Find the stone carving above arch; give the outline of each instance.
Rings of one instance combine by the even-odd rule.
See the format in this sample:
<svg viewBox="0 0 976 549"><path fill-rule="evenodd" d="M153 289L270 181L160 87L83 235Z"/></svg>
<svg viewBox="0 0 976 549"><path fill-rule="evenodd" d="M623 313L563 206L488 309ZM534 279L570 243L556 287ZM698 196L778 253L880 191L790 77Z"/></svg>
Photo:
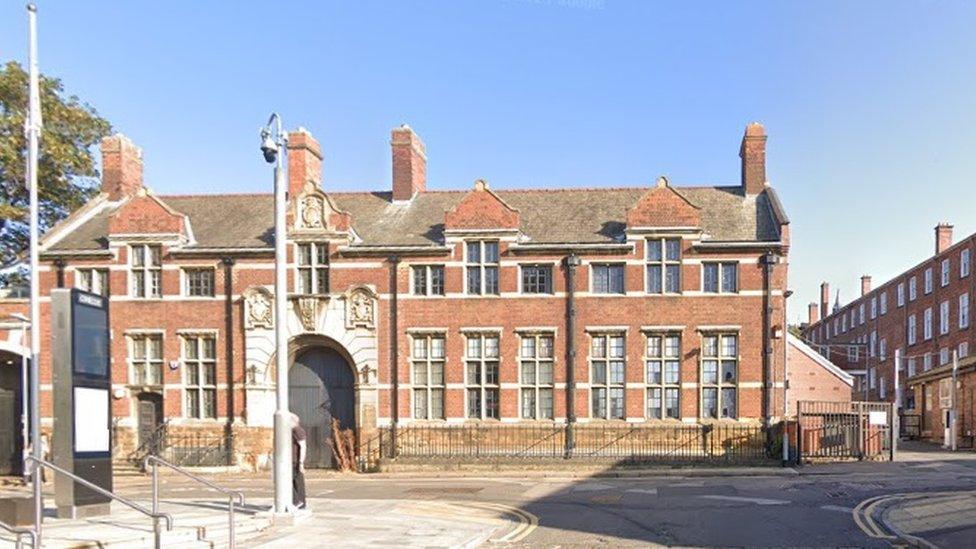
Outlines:
<svg viewBox="0 0 976 549"><path fill-rule="evenodd" d="M355 286L348 290L345 297L346 307L346 327L350 329L358 327L363 327L369 329L375 329L375 308L377 296L373 290L367 286Z"/></svg>
<svg viewBox="0 0 976 549"><path fill-rule="evenodd" d="M310 332L315 331L318 318L320 297L314 296L305 296L297 298L294 303L297 315L304 330Z"/></svg>
<svg viewBox="0 0 976 549"><path fill-rule="evenodd" d="M245 318L245 329L273 328L274 324L274 317L273 296L269 290L260 286L252 286L245 291L244 296Z"/></svg>

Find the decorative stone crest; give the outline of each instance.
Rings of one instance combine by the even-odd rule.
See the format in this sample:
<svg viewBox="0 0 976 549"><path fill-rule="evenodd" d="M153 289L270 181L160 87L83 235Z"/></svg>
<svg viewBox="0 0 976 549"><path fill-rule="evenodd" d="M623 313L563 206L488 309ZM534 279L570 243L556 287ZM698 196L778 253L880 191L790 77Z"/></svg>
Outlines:
<svg viewBox="0 0 976 549"><path fill-rule="evenodd" d="M269 291L262 287L252 287L247 290L244 297L245 313L245 329L272 328L274 323L273 314L272 297Z"/></svg>
<svg viewBox="0 0 976 549"><path fill-rule="evenodd" d="M314 331L316 327L316 322L318 314L318 308L319 298L311 296L297 298L296 307L300 322L305 331Z"/></svg>
<svg viewBox="0 0 976 549"><path fill-rule="evenodd" d="M364 385L368 385L373 383L375 379L376 370L368 364L364 364L360 370L361 377L360 378L360 383Z"/></svg>
<svg viewBox="0 0 976 549"><path fill-rule="evenodd" d="M371 289L365 286L359 286L351 289L347 294L345 299L346 303L346 320L347 328L364 327L370 329L375 328L375 305L376 295Z"/></svg>
<svg viewBox="0 0 976 549"><path fill-rule="evenodd" d="M302 200L301 207L301 227L309 229L319 229L325 227L323 201L322 197L315 195L309 195Z"/></svg>

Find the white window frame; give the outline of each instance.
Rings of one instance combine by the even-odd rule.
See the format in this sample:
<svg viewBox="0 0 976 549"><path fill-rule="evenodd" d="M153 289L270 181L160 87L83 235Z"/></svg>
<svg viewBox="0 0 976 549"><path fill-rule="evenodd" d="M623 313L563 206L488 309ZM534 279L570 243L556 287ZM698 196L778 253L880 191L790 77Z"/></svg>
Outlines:
<svg viewBox="0 0 976 549"><path fill-rule="evenodd" d="M877 319L877 309L878 311L877 305L878 305L876 296L872 296L870 303L870 316L871 320Z"/></svg>
<svg viewBox="0 0 976 549"><path fill-rule="evenodd" d="M682 357L681 334L677 332L647 332L645 336L644 354L645 408L644 412L647 419L681 419L681 383ZM677 400L676 409L673 415L668 414L668 392L677 393ZM677 378L669 379L667 367L677 365ZM651 407L653 391L659 391L659 401L656 407ZM655 365L660 376L657 381L652 380L650 373ZM676 352L669 352L669 344L677 340ZM651 412L656 408L656 415Z"/></svg>
<svg viewBox="0 0 976 549"><path fill-rule="evenodd" d="M553 421L555 414L555 371L556 367L555 348L555 336L554 332L525 332L519 333L519 415L522 420L532 420ZM548 382L544 380L540 373L542 365L548 365L550 373ZM543 399L544 394L549 394L549 408L547 415L544 410ZM548 356L539 351L545 347L540 342L549 340ZM530 380L527 375L529 365L533 373ZM527 397L531 397L531 406L527 405ZM531 346L525 345L529 341L533 342ZM526 413L529 407L531 407L531 413ZM527 352L529 347L531 347L531 352Z"/></svg>
<svg viewBox="0 0 976 549"><path fill-rule="evenodd" d="M951 258L946 258L942 260L941 267L941 286L943 287L947 286L950 282L951 276Z"/></svg>
<svg viewBox="0 0 976 549"><path fill-rule="evenodd" d="M442 297L446 295L446 277L445 266L442 264L412 264L410 270L410 295L432 297ZM424 274L424 293L416 293L417 273L418 270L422 270ZM434 293L433 273L439 269L441 274L441 288L439 293Z"/></svg>
<svg viewBox="0 0 976 549"><path fill-rule="evenodd" d="M188 266L180 268L181 278L181 288L183 297L206 298L211 298L216 296L216 270L214 267L200 266ZM207 294L195 294L191 293L191 288L190 277L192 273L199 273L204 272L209 273L210 277L210 292Z"/></svg>
<svg viewBox="0 0 976 549"><path fill-rule="evenodd" d="M627 343L626 332L620 332L612 331L606 332L591 333L590 347L588 361L590 376L590 396L589 401L590 417L595 419L616 420L626 420ZM597 415L594 400L598 390L604 390L604 408L602 416ZM622 355L614 355L611 343L616 337L623 340ZM614 362L622 364L622 379L618 381L613 381L612 374ZM618 390L621 397L620 414L614 414L613 396ZM600 346L596 344L597 340L602 340L603 356L595 353ZM597 382L596 371L603 369L603 382Z"/></svg>
<svg viewBox="0 0 976 549"><path fill-rule="evenodd" d="M165 383L165 332L160 330L134 332L126 334L127 348L127 365L129 372L128 380L130 386L139 386L162 387ZM153 357L150 352L151 346L149 342L154 339L159 339L159 357ZM141 345L144 353L141 358L136 358L136 349ZM139 375L142 368L149 372Z"/></svg>
<svg viewBox="0 0 976 549"><path fill-rule="evenodd" d="M958 299L958 325L959 329L963 329L968 328L970 324L969 295L968 293L962 293Z"/></svg>
<svg viewBox="0 0 976 549"><path fill-rule="evenodd" d="M917 276L912 276L909 280L909 301L914 301L917 297Z"/></svg>
<svg viewBox="0 0 976 549"><path fill-rule="evenodd" d="M939 331L940 335L945 335L949 333L950 327L950 302L947 300L940 303L940 329Z"/></svg>
<svg viewBox="0 0 976 549"><path fill-rule="evenodd" d="M295 282L294 286L296 295L327 295L330 291L330 270L329 243L320 241L304 241L295 243L294 251L295 257ZM307 264L304 254L306 248L310 249ZM304 273L309 273L308 285L306 288Z"/></svg>
<svg viewBox="0 0 976 549"><path fill-rule="evenodd" d="M700 368L701 389L699 395L700 417L704 419L735 419L739 417L740 407L740 395L739 386L741 375L740 369L741 363L740 351L741 347L741 336L736 332L710 332L702 334ZM716 416L705 415L705 390L714 390L716 395ZM735 409L733 414L725 415L723 411L723 395L726 390L732 390L735 395ZM707 381L705 377L705 364L708 360L716 362L716 382ZM734 382L726 382L723 378L723 365L727 362L731 362L735 370ZM726 351L724 343L726 338L734 338L735 353L730 355ZM706 338L716 338L716 351L714 355L706 349Z"/></svg>
<svg viewBox="0 0 976 549"><path fill-rule="evenodd" d="M499 240L489 239L473 239L464 241L464 292L467 295L496 296L501 294L501 245ZM473 291L469 283L470 269L478 269L479 283L477 291ZM489 244L494 244L497 256L491 262L487 259L485 251ZM487 284L488 277L487 273L492 271L496 273L494 291L488 291ZM469 249L471 245L478 245L478 261L474 261L470 256Z"/></svg>
<svg viewBox="0 0 976 549"><path fill-rule="evenodd" d="M97 294L108 297L110 294L110 283L109 281L110 273L109 269L103 268L85 267L75 268L75 287L88 292Z"/></svg>
<svg viewBox="0 0 976 549"><path fill-rule="evenodd" d="M740 290L739 262L733 261L707 261L702 263L701 274L701 289L703 293L712 294L737 294ZM716 290L710 290L706 288L705 274L707 266L716 268ZM727 281L726 270L727 267L732 267L733 277L733 286L731 290L726 290L725 287Z"/></svg>
<svg viewBox="0 0 976 549"><path fill-rule="evenodd" d="M907 339L908 345L913 345L917 343L917 318L915 314L910 314L907 320Z"/></svg>
<svg viewBox="0 0 976 549"><path fill-rule="evenodd" d="M162 295L162 245L154 243L146 244L131 244L128 251L129 259L129 295L134 298L145 299L160 299ZM142 293L138 292L136 280L141 274L142 280ZM135 260L141 256L141 264ZM158 255L154 256L154 251L158 251Z"/></svg>
<svg viewBox="0 0 976 549"><path fill-rule="evenodd" d="M410 347L411 417L416 420L437 421L446 420L446 373L448 366L446 347L447 343L446 334L441 332L410 333ZM440 414L434 414L432 403L434 394L440 394ZM424 394L424 414L418 415L417 394ZM441 379L437 384L432 370L435 364L441 364ZM441 340L440 353L439 357L434 355L434 349L433 340ZM418 368L422 364L424 368L423 383L418 383ZM418 356L418 342L422 342L423 356Z"/></svg>
<svg viewBox="0 0 976 549"><path fill-rule="evenodd" d="M879 294L880 315L885 315L888 309L887 298L887 289Z"/></svg>
<svg viewBox="0 0 976 549"><path fill-rule="evenodd" d="M934 287L933 272L931 267L927 267L924 272L924 294L927 295L932 292Z"/></svg>
<svg viewBox="0 0 976 549"><path fill-rule="evenodd" d="M961 250L960 257L960 278L964 278L970 274L971 266L971 250L968 248Z"/></svg>
<svg viewBox="0 0 976 549"><path fill-rule="evenodd" d="M683 240L679 237L666 237L662 238L650 238L645 240L645 266L643 274L645 293L656 295L680 295L683 290L683 263L684 251L682 247ZM659 270L661 277L661 291L652 291L649 281L649 274L652 269ZM669 291L667 273L669 267L677 267L677 291ZM678 259L668 259L667 254L667 245L669 241L678 243ZM650 253L651 247L656 245L661 253L660 259L652 259Z"/></svg>
<svg viewBox="0 0 976 549"><path fill-rule="evenodd" d="M931 307L925 309L923 316L923 340L927 341L933 338L933 310Z"/></svg>
<svg viewBox="0 0 976 549"><path fill-rule="evenodd" d="M217 344L217 334L212 332L188 332L179 334L180 344L180 360L183 372L183 417L188 419L205 420L217 420L219 415L218 411L217 382L218 373ZM212 394L213 415L205 415L205 397L207 393ZM205 340L213 340L213 357L204 356ZM191 414L190 397L195 391L197 398L197 411L196 415ZM213 378L212 383L206 382L205 369L209 366L213 366ZM191 340L196 349L196 358L191 358L187 353ZM196 369L196 384L191 384L191 367Z"/></svg>
<svg viewBox="0 0 976 549"><path fill-rule="evenodd" d="M902 308L905 304L905 282L899 282L897 286L897 306Z"/></svg>
<svg viewBox="0 0 976 549"><path fill-rule="evenodd" d="M475 420L491 420L496 421L501 419L501 338L501 333L488 331L486 332L468 332L464 334L464 380L465 384L464 401L465 418ZM471 414L470 398L473 393L477 396L478 407L477 414ZM489 380L488 369L494 363L495 378L493 382ZM494 340L493 355L489 354L491 350L487 342ZM475 364L477 372L473 375L468 367ZM488 403L492 394L494 399L494 408L490 407ZM489 414L493 411L494 415Z"/></svg>

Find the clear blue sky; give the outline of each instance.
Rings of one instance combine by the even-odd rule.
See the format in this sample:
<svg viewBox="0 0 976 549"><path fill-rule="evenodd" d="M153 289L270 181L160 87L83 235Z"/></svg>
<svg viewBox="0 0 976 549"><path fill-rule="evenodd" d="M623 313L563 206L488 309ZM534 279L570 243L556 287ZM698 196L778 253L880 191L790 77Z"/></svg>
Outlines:
<svg viewBox="0 0 976 549"><path fill-rule="evenodd" d="M339 2L40 2L41 71L57 76L145 149L147 183L159 193L268 191L271 174L259 157L257 130L272 109L280 111L289 127L306 126L323 142L326 190L389 188L389 129L408 122L428 144L429 188L467 188L475 178L487 178L495 188L566 186L650 185L662 173L677 185L737 183L739 138L747 121L761 120L768 130L768 174L792 216L791 320L803 318L821 280L829 280L845 300L854 296L863 272L884 281L933 251L933 227L940 219L955 222L957 238L975 231L976 153L976 2L913 1L769 2L626 2L618 0L347 1ZM0 60L26 57L26 16L21 1L0 6Z"/></svg>

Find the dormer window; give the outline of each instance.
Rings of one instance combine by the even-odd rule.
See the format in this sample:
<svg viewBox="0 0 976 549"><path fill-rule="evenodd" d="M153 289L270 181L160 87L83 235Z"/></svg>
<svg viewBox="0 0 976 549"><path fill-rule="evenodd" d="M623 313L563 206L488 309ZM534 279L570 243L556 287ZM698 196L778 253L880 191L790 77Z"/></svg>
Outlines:
<svg viewBox="0 0 976 549"><path fill-rule="evenodd" d="M466 269L467 293L475 295L499 295L499 245L497 241L467 241L466 246Z"/></svg>
<svg viewBox="0 0 976 549"><path fill-rule="evenodd" d="M328 248L325 243L303 243L297 245L298 251L298 293L304 295L329 294L329 267Z"/></svg>
<svg viewBox="0 0 976 549"><path fill-rule="evenodd" d="M161 245L138 244L130 246L130 270L131 292L132 297L141 298L159 298L161 294Z"/></svg>
<svg viewBox="0 0 976 549"><path fill-rule="evenodd" d="M646 268L647 292L656 294L665 293L675 294L681 292L680 272L681 268L681 240L674 238L665 239L650 239L646 241L647 252L646 256L647 264Z"/></svg>

